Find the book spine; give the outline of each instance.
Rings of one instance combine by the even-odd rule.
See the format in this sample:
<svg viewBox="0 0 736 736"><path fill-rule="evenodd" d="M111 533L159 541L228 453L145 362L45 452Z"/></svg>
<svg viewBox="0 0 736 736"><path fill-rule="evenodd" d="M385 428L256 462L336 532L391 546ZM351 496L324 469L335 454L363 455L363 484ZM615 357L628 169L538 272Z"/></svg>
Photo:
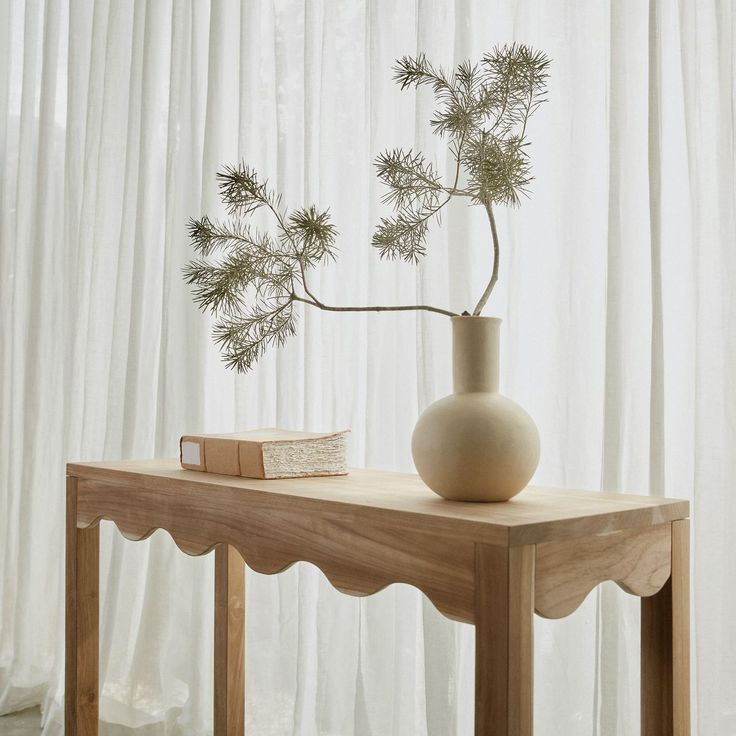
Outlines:
<svg viewBox="0 0 736 736"><path fill-rule="evenodd" d="M221 437L191 436L183 436L180 441L180 460L183 468L211 473L265 479L262 443Z"/></svg>
<svg viewBox="0 0 736 736"><path fill-rule="evenodd" d="M264 467L263 448L263 443L244 440L240 440L238 444L240 475L244 477L263 479L267 478Z"/></svg>

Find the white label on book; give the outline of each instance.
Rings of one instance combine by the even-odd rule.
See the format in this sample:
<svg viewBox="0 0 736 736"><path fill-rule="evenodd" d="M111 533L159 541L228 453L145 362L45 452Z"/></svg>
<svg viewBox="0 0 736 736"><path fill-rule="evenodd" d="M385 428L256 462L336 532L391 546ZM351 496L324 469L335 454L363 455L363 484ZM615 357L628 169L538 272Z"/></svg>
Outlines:
<svg viewBox="0 0 736 736"><path fill-rule="evenodd" d="M190 465L201 465L200 452L200 443L185 441L181 443L181 453L182 463Z"/></svg>

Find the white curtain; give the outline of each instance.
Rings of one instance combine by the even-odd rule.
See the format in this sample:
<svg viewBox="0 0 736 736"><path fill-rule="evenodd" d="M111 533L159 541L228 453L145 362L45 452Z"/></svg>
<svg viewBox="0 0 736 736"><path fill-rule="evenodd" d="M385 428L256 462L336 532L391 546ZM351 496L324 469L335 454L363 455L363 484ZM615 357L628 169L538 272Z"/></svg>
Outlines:
<svg viewBox="0 0 736 736"><path fill-rule="evenodd" d="M0 713L42 703L45 735L62 731L64 465L65 461L175 455L180 433L266 426L319 429L352 427L352 464L411 471L409 439L418 411L449 390L448 323L437 315L347 316L305 311L296 337L243 378L226 372L182 281L181 269L191 254L185 231L187 217L220 213L214 174L222 164L244 159L269 178L290 205L329 205L340 231L341 259L318 274L314 287L329 301L347 304L428 302L462 311L476 300L490 273L489 231L478 208L453 207L430 239L430 254L418 269L380 261L368 241L383 208L370 160L387 146L415 146L445 168L446 152L427 127L433 104L430 93L401 92L391 81L393 59L422 51L444 66L477 57L497 43L525 40L554 58L549 98L529 129L536 177L530 201L500 217L501 280L487 313L503 317L502 390L525 406L539 423L544 451L535 482L576 488L624 490L689 498L693 512L694 733L703 736L736 735L736 580L733 533L736 524L736 218L734 196L734 6L731 0L453 0L406 1L2 0L0 10ZM313 566L299 565L276 578L248 573L247 729L254 736L468 736L472 734L473 629L442 618L414 589L397 585L367 600L339 595ZM133 545L103 523L101 614L102 733L153 736L212 732L212 558L183 556L164 532ZM605 584L568 620L536 624L536 732L542 736L631 736L638 733L638 601Z"/></svg>

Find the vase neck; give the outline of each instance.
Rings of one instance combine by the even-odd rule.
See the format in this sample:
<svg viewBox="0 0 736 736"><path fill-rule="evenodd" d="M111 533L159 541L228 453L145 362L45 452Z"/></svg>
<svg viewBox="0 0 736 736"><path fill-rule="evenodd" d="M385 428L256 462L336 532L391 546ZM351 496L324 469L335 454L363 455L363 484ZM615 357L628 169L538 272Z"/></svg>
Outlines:
<svg viewBox="0 0 736 736"><path fill-rule="evenodd" d="M501 320L496 318L468 316L452 317L453 339L453 387L455 393L484 392L499 392L499 344Z"/></svg>

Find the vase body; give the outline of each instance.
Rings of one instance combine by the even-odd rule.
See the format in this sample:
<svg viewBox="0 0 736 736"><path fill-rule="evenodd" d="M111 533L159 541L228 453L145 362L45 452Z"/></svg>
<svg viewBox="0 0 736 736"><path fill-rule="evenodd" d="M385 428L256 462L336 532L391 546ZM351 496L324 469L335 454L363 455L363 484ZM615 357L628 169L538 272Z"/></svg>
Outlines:
<svg viewBox="0 0 736 736"><path fill-rule="evenodd" d="M491 502L506 501L525 488L535 471L539 461L540 443L536 425L524 409L499 393L499 355L500 319L470 316L452 317L453 345L453 393L429 406L419 417L412 438L412 452L417 471L426 484L439 495L452 500Z"/></svg>

